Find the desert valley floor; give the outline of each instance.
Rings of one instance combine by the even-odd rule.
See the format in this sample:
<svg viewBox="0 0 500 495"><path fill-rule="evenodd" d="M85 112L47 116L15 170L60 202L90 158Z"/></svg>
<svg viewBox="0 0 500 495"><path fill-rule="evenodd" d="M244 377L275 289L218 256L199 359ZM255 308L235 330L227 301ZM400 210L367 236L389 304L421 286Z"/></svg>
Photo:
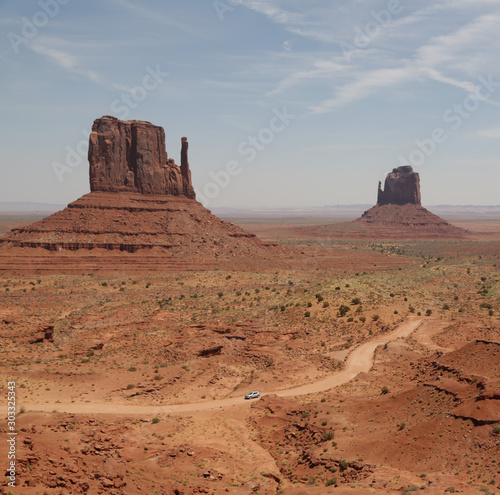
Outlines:
<svg viewBox="0 0 500 495"><path fill-rule="evenodd" d="M337 238L309 228L318 221L249 221L239 224L247 230L302 254L277 267L271 263L247 270L233 259L233 268L172 269L157 260L146 270L137 255L93 249L95 258L107 257L104 264L81 263L72 273L59 274L49 251L34 248L32 258L44 260L24 272L21 261L0 271L0 320L2 396L7 397L7 382L16 382L18 487L10 488L2 481L0 493L30 494L269 494L343 494L442 493L489 494L500 492L500 222L465 219L455 224L472 232L467 238L455 240L419 239L380 240ZM1 217L2 231L28 222L28 218ZM261 399L244 401L245 393L259 390ZM3 445L0 454L7 461L7 445Z"/></svg>

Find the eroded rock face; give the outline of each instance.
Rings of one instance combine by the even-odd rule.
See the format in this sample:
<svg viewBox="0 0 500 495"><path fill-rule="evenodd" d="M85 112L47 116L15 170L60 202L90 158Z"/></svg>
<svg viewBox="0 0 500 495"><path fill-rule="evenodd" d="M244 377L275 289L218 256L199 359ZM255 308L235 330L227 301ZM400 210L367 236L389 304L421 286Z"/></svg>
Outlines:
<svg viewBox="0 0 500 495"><path fill-rule="evenodd" d="M384 191L381 187L381 183L379 181L377 205L380 206L390 204L402 205L409 204L421 205L420 183L419 174L413 171L413 167L409 166L400 166L387 175L384 186Z"/></svg>
<svg viewBox="0 0 500 495"><path fill-rule="evenodd" d="M108 192L132 192L151 195L171 195L178 196L183 195L194 200L195 194L191 181L187 154L187 138L182 137L181 166L176 165L173 159L168 158L165 145L165 134L163 128L144 121L123 121L111 116L105 116L94 121L89 143L90 183L91 191Z"/></svg>

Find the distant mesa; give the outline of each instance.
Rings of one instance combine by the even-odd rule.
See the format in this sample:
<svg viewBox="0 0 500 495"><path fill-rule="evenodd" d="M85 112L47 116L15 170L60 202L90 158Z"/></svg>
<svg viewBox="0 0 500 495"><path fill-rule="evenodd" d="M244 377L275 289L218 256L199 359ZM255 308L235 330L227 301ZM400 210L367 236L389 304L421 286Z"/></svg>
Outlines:
<svg viewBox="0 0 500 495"><path fill-rule="evenodd" d="M144 257L142 262L135 258L135 266L144 266L150 270L161 269L170 266L174 269L200 269L241 264L250 267L275 260L286 250L274 244L265 244L254 235L213 215L196 200L188 160L188 141L184 136L181 140L180 166L166 154L164 129L145 121L123 121L111 116L105 116L94 121L89 143L90 185L91 192L70 204L64 209L34 224L13 230L0 239L0 251L2 255L12 254L19 257L10 263L21 268L32 265L41 271L62 269L70 258L74 273L91 269L99 264L97 255L108 263L122 265L126 260L120 252L136 253ZM41 261L48 251L52 253L50 260ZM158 263L154 256L163 257L162 265Z"/></svg>

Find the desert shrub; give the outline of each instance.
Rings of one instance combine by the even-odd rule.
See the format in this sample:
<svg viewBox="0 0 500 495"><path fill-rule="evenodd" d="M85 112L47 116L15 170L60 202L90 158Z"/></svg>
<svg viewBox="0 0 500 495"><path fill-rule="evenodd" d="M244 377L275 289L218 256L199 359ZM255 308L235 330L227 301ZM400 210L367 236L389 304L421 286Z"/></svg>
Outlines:
<svg viewBox="0 0 500 495"><path fill-rule="evenodd" d="M378 321L380 317L378 314L376 314L372 316L372 320L374 321Z"/></svg>
<svg viewBox="0 0 500 495"><path fill-rule="evenodd" d="M415 308L414 307L410 305L408 310L409 310L410 313L414 313L415 312Z"/></svg>
<svg viewBox="0 0 500 495"><path fill-rule="evenodd" d="M333 431L327 431L323 432L321 440L322 440L322 442L333 440L335 435Z"/></svg>
<svg viewBox="0 0 500 495"><path fill-rule="evenodd" d="M223 293L221 290L220 292L217 293L219 294L217 294L219 298L222 298L224 294Z"/></svg>
<svg viewBox="0 0 500 495"><path fill-rule="evenodd" d="M157 417L156 417L152 419L152 423L155 424L159 423L160 421L161 420Z"/></svg>
<svg viewBox="0 0 500 495"><path fill-rule="evenodd" d="M324 303L323 301L323 308L327 308L329 307L329 303L325 301Z"/></svg>
<svg viewBox="0 0 500 495"><path fill-rule="evenodd" d="M385 395L389 393L389 388L387 386L383 386L385 387L382 387L381 392L382 395Z"/></svg>
<svg viewBox="0 0 500 495"><path fill-rule="evenodd" d="M137 371L137 368L132 366L128 368L127 371L133 372Z"/></svg>
<svg viewBox="0 0 500 495"><path fill-rule="evenodd" d="M308 308L312 307L312 303L310 302L308 302L307 305L307 307L310 307Z"/></svg>
<svg viewBox="0 0 500 495"><path fill-rule="evenodd" d="M326 481L325 486L329 486L336 485L337 483L337 478L331 478Z"/></svg>
<svg viewBox="0 0 500 495"><path fill-rule="evenodd" d="M128 389L126 390L130 390L136 387L135 386L134 384L133 384L128 384L126 388Z"/></svg>
<svg viewBox="0 0 500 495"><path fill-rule="evenodd" d="M367 322L366 321L366 317L362 316L358 319L363 323Z"/></svg>
<svg viewBox="0 0 500 495"><path fill-rule="evenodd" d="M353 322L354 320L354 318L353 317L349 317L347 320L347 322Z"/></svg>
<svg viewBox="0 0 500 495"><path fill-rule="evenodd" d="M282 305L281 304L280 309L283 313L284 312L286 308L286 306Z"/></svg>
<svg viewBox="0 0 500 495"><path fill-rule="evenodd" d="M494 435L499 435L500 433L500 425L496 425L495 427L494 425L493 431L492 431Z"/></svg>
<svg viewBox="0 0 500 495"><path fill-rule="evenodd" d="M482 309L492 309L492 305L490 303L482 302L479 307Z"/></svg>
<svg viewBox="0 0 500 495"><path fill-rule="evenodd" d="M242 292L240 291L236 291L236 295L239 296L243 295L242 294Z"/></svg>
<svg viewBox="0 0 500 495"><path fill-rule="evenodd" d="M340 286L339 286L335 287L336 292L337 291L340 291L341 290Z"/></svg>
<svg viewBox="0 0 500 495"><path fill-rule="evenodd" d="M340 305L338 311L338 316L342 317L346 315L350 310L351 309L349 306L345 305Z"/></svg>
<svg viewBox="0 0 500 495"><path fill-rule="evenodd" d="M395 297L395 294L394 293L390 293L390 297L393 298Z"/></svg>
<svg viewBox="0 0 500 495"><path fill-rule="evenodd" d="M306 317L310 317L310 312L308 311L306 311L304 316Z"/></svg>
<svg viewBox="0 0 500 495"><path fill-rule="evenodd" d="M451 493L455 493L458 491L454 488L456 487L451 486L449 487L448 487L444 490L446 494L448 492Z"/></svg>
<svg viewBox="0 0 500 495"><path fill-rule="evenodd" d="M341 471L346 471L344 470L348 469L349 465L348 461L344 460L343 459L340 463L340 467L339 465Z"/></svg>
<svg viewBox="0 0 500 495"><path fill-rule="evenodd" d="M362 304L361 303L361 301L359 297L356 297L351 300L351 304L356 305Z"/></svg>
<svg viewBox="0 0 500 495"><path fill-rule="evenodd" d="M488 312L489 316L493 316L494 312L491 308Z"/></svg>
<svg viewBox="0 0 500 495"><path fill-rule="evenodd" d="M427 309L426 312L426 316L430 316L432 314L432 310L431 309Z"/></svg>
<svg viewBox="0 0 500 495"><path fill-rule="evenodd" d="M442 309L445 310L449 310L450 308L450 306L449 305L445 303L446 304L444 304Z"/></svg>

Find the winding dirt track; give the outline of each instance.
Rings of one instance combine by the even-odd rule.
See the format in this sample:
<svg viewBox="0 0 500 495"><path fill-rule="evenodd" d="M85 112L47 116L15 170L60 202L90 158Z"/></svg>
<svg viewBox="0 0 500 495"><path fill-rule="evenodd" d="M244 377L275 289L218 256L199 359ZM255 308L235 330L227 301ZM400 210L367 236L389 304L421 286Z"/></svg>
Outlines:
<svg viewBox="0 0 500 495"><path fill-rule="evenodd" d="M303 395L325 391L349 382L360 373L367 372L372 368L375 350L378 346L397 339L407 337L419 327L424 319L415 317L410 317L393 332L376 338L361 345L352 351L345 363L343 370L327 378L317 382L281 391L265 391L264 394L274 394L282 397ZM26 411L54 411L70 413L142 415L194 412L245 404L250 405L251 401L247 401L242 397L237 397L206 402L159 406L134 405L103 403L74 404L68 403L26 405Z"/></svg>

